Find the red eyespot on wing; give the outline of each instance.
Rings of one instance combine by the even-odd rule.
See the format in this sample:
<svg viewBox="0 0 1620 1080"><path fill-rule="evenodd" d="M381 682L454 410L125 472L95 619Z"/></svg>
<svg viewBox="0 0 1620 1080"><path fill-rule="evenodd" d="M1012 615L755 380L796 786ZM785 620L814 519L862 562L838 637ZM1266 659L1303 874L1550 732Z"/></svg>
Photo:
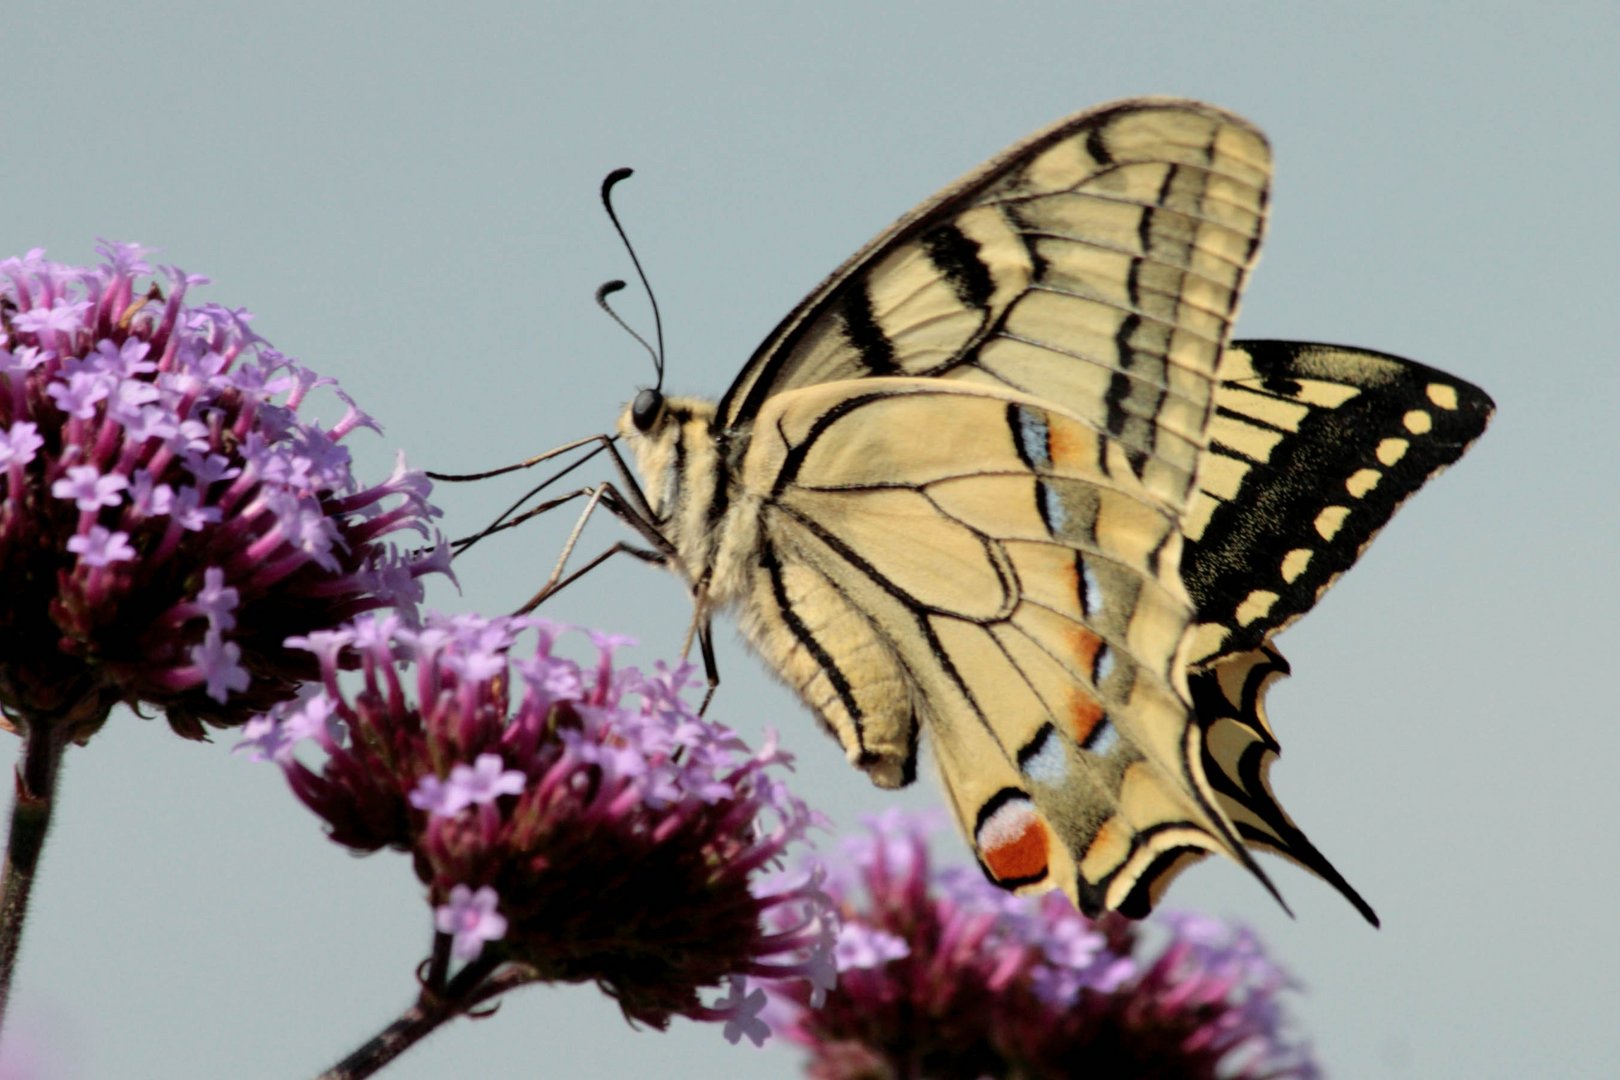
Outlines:
<svg viewBox="0 0 1620 1080"><path fill-rule="evenodd" d="M1009 791L1002 794L1012 796L999 803L990 813L982 815L975 838L982 859L991 876L1000 884L1010 886L1038 881L1047 874L1048 840L1047 829L1028 797Z"/></svg>

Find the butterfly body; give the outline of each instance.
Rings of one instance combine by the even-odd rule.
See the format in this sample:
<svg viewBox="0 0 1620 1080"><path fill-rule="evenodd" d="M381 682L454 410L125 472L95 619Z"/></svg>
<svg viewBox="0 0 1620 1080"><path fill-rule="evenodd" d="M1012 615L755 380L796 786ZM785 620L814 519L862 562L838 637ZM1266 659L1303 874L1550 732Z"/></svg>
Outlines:
<svg viewBox="0 0 1620 1080"><path fill-rule="evenodd" d="M1197 102L1144 100L1083 113L1031 138L905 217L831 276L766 341L719 404L643 391L620 419L619 432L635 454L654 527L698 600L700 618L734 607L751 644L880 787L911 782L925 731L959 822L990 879L1017 891L1063 888L1083 910L1143 914L1179 868L1211 852L1231 856L1266 880L1247 847L1281 851L1334 883L1370 919L1371 911L1277 806L1265 776L1278 747L1263 709L1264 688L1287 669L1270 636L1310 607L1409 494L1483 429L1490 400L1468 384L1395 357L1323 346L1229 342L1229 326L1258 245L1269 185L1269 148L1247 122Z"/></svg>

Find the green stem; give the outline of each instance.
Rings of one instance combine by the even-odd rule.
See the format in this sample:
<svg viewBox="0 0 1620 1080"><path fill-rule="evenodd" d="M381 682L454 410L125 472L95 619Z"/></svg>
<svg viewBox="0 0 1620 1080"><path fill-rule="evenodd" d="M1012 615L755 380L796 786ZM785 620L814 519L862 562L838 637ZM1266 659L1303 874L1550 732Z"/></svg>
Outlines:
<svg viewBox="0 0 1620 1080"><path fill-rule="evenodd" d="M22 727L23 746L15 777L15 798L5 862L0 874L0 1031L3 1027L11 985L32 887L53 810L55 790L69 725L33 723Z"/></svg>

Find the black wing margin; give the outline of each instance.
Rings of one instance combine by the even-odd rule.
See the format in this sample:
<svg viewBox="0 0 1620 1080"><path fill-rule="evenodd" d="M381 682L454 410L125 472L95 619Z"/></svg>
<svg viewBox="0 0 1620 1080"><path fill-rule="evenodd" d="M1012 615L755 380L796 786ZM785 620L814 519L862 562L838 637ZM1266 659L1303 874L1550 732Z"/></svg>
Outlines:
<svg viewBox="0 0 1620 1080"><path fill-rule="evenodd" d="M1187 519L1182 571L1203 631L1193 658L1195 666L1254 649L1307 610L1358 557L1402 503L1436 473L1456 461L1485 428L1495 406L1480 388L1425 365L1369 350L1282 341L1241 341L1230 345L1217 388L1209 443Z"/></svg>

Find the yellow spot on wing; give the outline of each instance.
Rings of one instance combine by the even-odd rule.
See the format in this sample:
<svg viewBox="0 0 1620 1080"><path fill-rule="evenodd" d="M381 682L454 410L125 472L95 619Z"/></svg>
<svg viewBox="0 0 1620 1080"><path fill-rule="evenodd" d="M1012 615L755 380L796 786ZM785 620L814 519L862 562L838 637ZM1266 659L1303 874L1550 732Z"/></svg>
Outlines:
<svg viewBox="0 0 1620 1080"><path fill-rule="evenodd" d="M1406 439L1393 437L1380 440L1375 452L1380 463L1387 467L1395 465L1404 455L1408 449L1410 444Z"/></svg>
<svg viewBox="0 0 1620 1080"><path fill-rule="evenodd" d="M1297 399L1319 408L1336 409L1362 392L1358 387L1339 382L1308 379L1300 380Z"/></svg>
<svg viewBox="0 0 1620 1080"><path fill-rule="evenodd" d="M1099 880L1122 863L1129 856L1131 828L1116 815L1108 818L1094 834L1086 849L1080 865L1081 872L1092 881Z"/></svg>
<svg viewBox="0 0 1620 1080"><path fill-rule="evenodd" d="M1382 477L1382 473L1376 469L1364 468L1354 473L1346 482L1346 489L1354 498L1361 498L1376 487Z"/></svg>
<svg viewBox="0 0 1620 1080"><path fill-rule="evenodd" d="M1312 549L1302 548L1296 548L1289 551L1284 558L1281 565L1281 573L1285 582L1292 584L1305 570L1313 554Z"/></svg>
<svg viewBox="0 0 1620 1080"><path fill-rule="evenodd" d="M1432 429L1433 421L1429 413L1424 410L1411 410L1403 415L1403 425L1411 434L1422 435L1426 434Z"/></svg>
<svg viewBox="0 0 1620 1080"><path fill-rule="evenodd" d="M1274 428L1297 433L1301 424L1309 416L1311 409L1306 405L1260 393L1239 385L1222 387L1222 394L1231 399L1250 422L1259 421Z"/></svg>
<svg viewBox="0 0 1620 1080"><path fill-rule="evenodd" d="M1324 540L1332 540L1343 524L1349 513L1349 507L1334 505L1323 508L1315 518L1314 525L1317 532Z"/></svg>
<svg viewBox="0 0 1620 1080"><path fill-rule="evenodd" d="M1458 395L1455 387L1446 384L1432 383L1426 387L1426 395L1431 402L1438 407L1448 410L1455 410L1459 403Z"/></svg>
<svg viewBox="0 0 1620 1080"><path fill-rule="evenodd" d="M1223 501L1232 501L1237 495L1244 479L1248 474L1251 467L1248 462L1210 454L1200 463L1198 476L1200 484L1209 494Z"/></svg>
<svg viewBox="0 0 1620 1080"><path fill-rule="evenodd" d="M1193 633L1192 647L1189 651L1189 657L1200 659L1214 654L1224 642L1228 634L1228 629L1217 623L1202 623L1197 626Z"/></svg>
<svg viewBox="0 0 1620 1080"><path fill-rule="evenodd" d="M1236 621L1241 625L1246 626L1264 617L1279 598L1279 594L1268 590L1255 590L1248 595L1235 612Z"/></svg>

